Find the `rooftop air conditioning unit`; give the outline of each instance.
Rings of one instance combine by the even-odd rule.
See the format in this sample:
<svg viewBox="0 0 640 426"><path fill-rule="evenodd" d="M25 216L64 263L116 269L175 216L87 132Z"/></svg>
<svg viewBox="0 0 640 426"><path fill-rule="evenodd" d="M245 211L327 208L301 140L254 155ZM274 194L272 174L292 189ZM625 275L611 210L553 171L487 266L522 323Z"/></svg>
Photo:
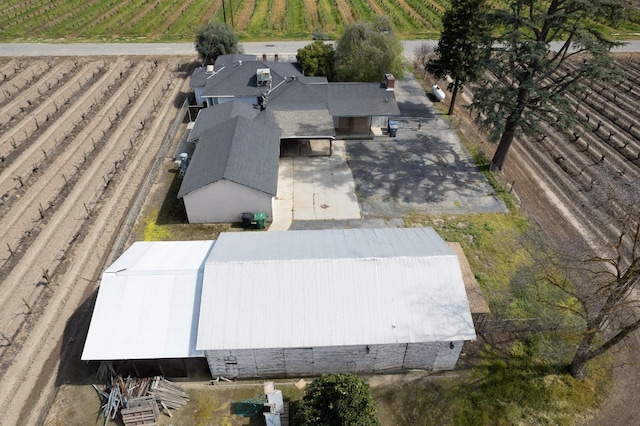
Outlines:
<svg viewBox="0 0 640 426"><path fill-rule="evenodd" d="M262 68L256 70L257 84L259 86L270 86L272 81L272 79L269 68Z"/></svg>
<svg viewBox="0 0 640 426"><path fill-rule="evenodd" d="M208 74L212 74L214 71L214 65L207 65L206 69L206 73Z"/></svg>

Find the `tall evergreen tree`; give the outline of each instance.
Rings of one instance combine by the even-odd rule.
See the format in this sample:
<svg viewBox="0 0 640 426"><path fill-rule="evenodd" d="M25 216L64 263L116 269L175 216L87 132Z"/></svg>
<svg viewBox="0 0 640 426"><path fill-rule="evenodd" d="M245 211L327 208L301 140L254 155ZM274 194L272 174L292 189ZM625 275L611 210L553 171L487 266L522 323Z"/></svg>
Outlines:
<svg viewBox="0 0 640 426"><path fill-rule="evenodd" d="M502 169L506 156L516 135L522 132L528 135L539 134L543 122L560 130L567 129L575 123L575 115L571 111L571 103L567 95L585 90L584 83L593 80L605 81L615 77L610 68L611 61L610 49L619 44L605 37L598 25L598 21L614 21L622 16L623 6L620 0L511 0L505 8L497 9L486 15L493 30L491 59L486 67L489 72L474 91L474 100L472 105L482 125L490 131L491 139L500 141L492 161L492 169ZM558 42L560 46L552 51L551 42ZM571 58L579 59L566 66Z"/></svg>
<svg viewBox="0 0 640 426"><path fill-rule="evenodd" d="M481 76L483 71L485 51L484 44L487 40L489 33L489 27L486 20L486 0L452 0L450 8L446 12L443 19L443 30L435 52L438 56L429 62L427 70L440 80L448 75L454 80L447 86L452 93L448 114L451 115L454 111L457 94L467 83L477 81Z"/></svg>

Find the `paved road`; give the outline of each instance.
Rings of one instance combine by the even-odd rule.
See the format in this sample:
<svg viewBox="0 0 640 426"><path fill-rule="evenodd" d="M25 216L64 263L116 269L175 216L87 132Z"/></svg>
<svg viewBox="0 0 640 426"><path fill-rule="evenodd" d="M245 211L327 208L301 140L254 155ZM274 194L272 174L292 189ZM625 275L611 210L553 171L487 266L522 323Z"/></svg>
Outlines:
<svg viewBox="0 0 640 426"><path fill-rule="evenodd" d="M82 43L60 44L32 43L5 43L0 45L0 56L8 57L25 56L83 56L106 55L196 55L194 43ZM278 54L287 56L296 54L297 50L305 46L310 41L286 41L268 42L254 42L242 43L245 53L260 55L265 54L269 55ZM432 46L437 45L437 40L407 40L403 42L405 54L410 58L418 45L425 43ZM614 49L615 52L640 52L640 40L634 40L621 47Z"/></svg>

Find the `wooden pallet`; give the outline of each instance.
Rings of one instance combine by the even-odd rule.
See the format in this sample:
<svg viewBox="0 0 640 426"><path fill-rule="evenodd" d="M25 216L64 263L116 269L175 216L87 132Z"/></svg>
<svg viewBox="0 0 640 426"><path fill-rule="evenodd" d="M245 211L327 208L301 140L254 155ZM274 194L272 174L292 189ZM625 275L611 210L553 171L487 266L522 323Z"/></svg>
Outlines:
<svg viewBox="0 0 640 426"><path fill-rule="evenodd" d="M157 425L159 414L158 406L154 397L148 396L143 397L128 399L128 408L121 409L121 414L123 422L125 426L136 425Z"/></svg>

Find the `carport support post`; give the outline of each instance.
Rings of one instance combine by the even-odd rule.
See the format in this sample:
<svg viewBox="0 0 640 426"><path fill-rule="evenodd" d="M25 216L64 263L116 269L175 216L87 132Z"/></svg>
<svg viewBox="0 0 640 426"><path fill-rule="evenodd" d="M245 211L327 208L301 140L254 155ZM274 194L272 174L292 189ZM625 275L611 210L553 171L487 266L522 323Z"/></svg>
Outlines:
<svg viewBox="0 0 640 426"><path fill-rule="evenodd" d="M138 370L134 361L130 361L134 371L138 377L139 378L141 378L141 376Z"/></svg>
<svg viewBox="0 0 640 426"><path fill-rule="evenodd" d="M162 376L165 377L166 377L166 376L162 367L159 360L156 360L157 365L160 371Z"/></svg>

